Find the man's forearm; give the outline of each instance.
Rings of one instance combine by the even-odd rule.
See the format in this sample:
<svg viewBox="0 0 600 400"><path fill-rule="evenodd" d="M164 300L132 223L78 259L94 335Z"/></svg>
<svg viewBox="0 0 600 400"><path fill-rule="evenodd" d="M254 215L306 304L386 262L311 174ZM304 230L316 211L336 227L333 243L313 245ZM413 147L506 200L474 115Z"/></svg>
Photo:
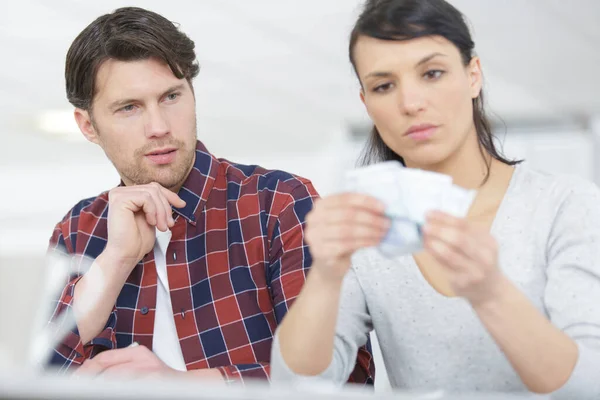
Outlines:
<svg viewBox="0 0 600 400"><path fill-rule="evenodd" d="M278 335L281 354L288 367L296 374L312 376L322 373L330 364L333 356L334 340L342 281L331 280L321 276L317 268L313 265L300 294L284 318L279 329Z"/></svg>
<svg viewBox="0 0 600 400"><path fill-rule="evenodd" d="M87 343L102 332L111 312L132 268L137 262L120 259L109 251L105 251L97 257L90 269L75 286L73 303L80 337L83 343Z"/></svg>

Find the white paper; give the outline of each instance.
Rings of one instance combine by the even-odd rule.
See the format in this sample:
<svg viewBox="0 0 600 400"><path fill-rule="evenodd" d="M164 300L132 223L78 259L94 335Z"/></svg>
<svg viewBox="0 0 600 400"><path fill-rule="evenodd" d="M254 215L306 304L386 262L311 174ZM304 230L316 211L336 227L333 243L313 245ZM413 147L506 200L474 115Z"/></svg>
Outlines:
<svg viewBox="0 0 600 400"><path fill-rule="evenodd" d="M427 213L431 211L441 211L457 217L465 217L474 199L476 191L465 189L453 184L451 177L447 175L403 167L398 161L388 161L349 171L346 175L344 187L345 191L365 194L373 197L384 203L386 207L385 213L392 221L391 228L378 247L381 253L388 257L394 257L413 253L422 249L422 235L421 230L426 218Z"/></svg>

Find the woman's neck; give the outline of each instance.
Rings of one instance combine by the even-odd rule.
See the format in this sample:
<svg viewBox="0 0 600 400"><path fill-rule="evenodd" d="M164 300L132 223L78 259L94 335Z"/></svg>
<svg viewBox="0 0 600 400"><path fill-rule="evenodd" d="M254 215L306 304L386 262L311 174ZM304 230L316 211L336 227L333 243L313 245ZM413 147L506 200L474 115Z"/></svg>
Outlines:
<svg viewBox="0 0 600 400"><path fill-rule="evenodd" d="M487 229L491 229L494 219L510 185L515 170L513 166L507 164L492 157L486 152L484 152L485 157L480 154L478 148L477 153L471 152L471 160L468 155L463 155L459 162L445 164L445 168L440 168L439 172L445 173L453 177L454 183L463 187L477 190L477 195L470 208L467 217L470 220ZM477 159L473 154L480 155Z"/></svg>
<svg viewBox="0 0 600 400"><path fill-rule="evenodd" d="M487 151L480 149L476 135L473 135L474 140L464 143L460 150L444 161L436 165L420 166L406 165L408 166L445 174L451 176L454 184L469 189L475 189L479 192L469 212L469 217L480 220L486 226L490 225L510 183L515 168L492 157Z"/></svg>
<svg viewBox="0 0 600 400"><path fill-rule="evenodd" d="M455 184L468 189L479 189L485 181L495 160L485 150L480 149L478 140L476 135L471 135L463 145L456 152L446 159L439 163L434 165L411 165L407 163L408 167L421 169L444 174L451 176Z"/></svg>

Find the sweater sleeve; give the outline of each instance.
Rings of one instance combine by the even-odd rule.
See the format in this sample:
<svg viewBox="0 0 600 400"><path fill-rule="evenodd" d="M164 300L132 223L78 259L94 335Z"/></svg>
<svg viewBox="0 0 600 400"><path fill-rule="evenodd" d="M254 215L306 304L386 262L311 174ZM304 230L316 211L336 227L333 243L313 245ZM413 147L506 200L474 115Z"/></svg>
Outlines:
<svg viewBox="0 0 600 400"><path fill-rule="evenodd" d="M342 385L347 381L355 366L358 349L367 343L372 326L371 318L368 312L365 296L360 286L355 270L351 269L345 277L340 297L340 306L334 341L334 351L331 363L320 375L312 377L305 377L295 374L287 365L280 352L278 333L276 333L272 349L271 368L271 378L273 382L291 382L298 383L306 381L313 382L333 382L337 385Z"/></svg>
<svg viewBox="0 0 600 400"><path fill-rule="evenodd" d="M565 190L564 198L557 212L547 246L547 282L544 299L545 305L552 323L567 334L576 342L579 352L578 361L567 383L552 395L551 399L600 399L600 380L597 375L600 368L600 190L593 184L578 180L568 184Z"/></svg>

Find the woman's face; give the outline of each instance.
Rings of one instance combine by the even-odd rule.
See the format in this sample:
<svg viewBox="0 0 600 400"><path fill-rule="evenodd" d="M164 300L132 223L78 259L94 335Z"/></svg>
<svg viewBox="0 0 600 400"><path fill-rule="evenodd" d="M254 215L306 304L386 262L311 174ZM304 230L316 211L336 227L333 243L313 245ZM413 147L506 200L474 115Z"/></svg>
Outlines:
<svg viewBox="0 0 600 400"><path fill-rule="evenodd" d="M474 57L466 68L455 45L443 37L433 36L403 41L390 41L361 36L358 40L354 50L354 59L362 87L361 98L382 139L392 150L403 158L409 167L430 168L442 163L462 149L467 142L477 141L473 118L473 99L479 95L482 81L479 59Z"/></svg>

